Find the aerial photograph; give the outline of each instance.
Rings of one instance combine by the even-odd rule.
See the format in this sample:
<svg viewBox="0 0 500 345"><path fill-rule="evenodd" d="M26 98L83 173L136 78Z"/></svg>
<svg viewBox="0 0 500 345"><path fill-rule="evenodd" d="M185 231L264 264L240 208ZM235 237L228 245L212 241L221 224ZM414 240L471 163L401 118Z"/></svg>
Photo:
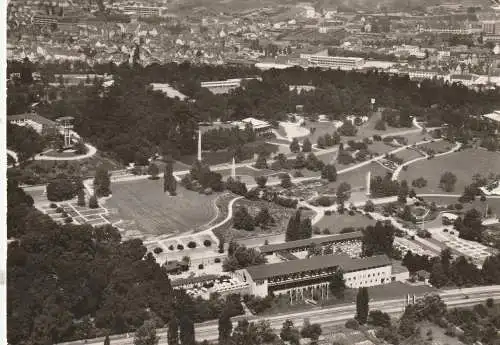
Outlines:
<svg viewBox="0 0 500 345"><path fill-rule="evenodd" d="M3 321L1 345L500 345L500 0L0 0L3 101L5 139L4 268L0 273Z"/></svg>

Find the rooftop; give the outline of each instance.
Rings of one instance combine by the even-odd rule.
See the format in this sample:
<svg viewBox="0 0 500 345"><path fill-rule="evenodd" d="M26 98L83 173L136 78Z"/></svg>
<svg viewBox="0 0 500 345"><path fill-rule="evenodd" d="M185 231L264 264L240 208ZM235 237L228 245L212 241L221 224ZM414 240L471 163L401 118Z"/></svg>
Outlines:
<svg viewBox="0 0 500 345"><path fill-rule="evenodd" d="M362 232L350 232L352 233L337 234L319 237L288 242L261 246L259 249L261 253L270 253L278 251L291 249L311 246L312 245L321 245L326 243L342 241L353 240L357 240L362 238Z"/></svg>
<svg viewBox="0 0 500 345"><path fill-rule="evenodd" d="M54 121L50 120L35 113L25 113L21 114L11 115L7 116L7 120L9 121L30 120L37 123L47 126L56 127L57 125Z"/></svg>
<svg viewBox="0 0 500 345"><path fill-rule="evenodd" d="M310 258L301 260L296 260L266 265L251 266L246 269L254 281L255 280L260 280L272 277L297 273L327 268L339 267L345 272L349 272L376 267L386 266L391 264L391 260L385 255L374 256L366 258L351 258L345 254L340 255L336 255L314 256Z"/></svg>
<svg viewBox="0 0 500 345"><path fill-rule="evenodd" d="M483 115L483 117L485 117L491 120L498 122L500 122L500 110L497 110L492 113Z"/></svg>

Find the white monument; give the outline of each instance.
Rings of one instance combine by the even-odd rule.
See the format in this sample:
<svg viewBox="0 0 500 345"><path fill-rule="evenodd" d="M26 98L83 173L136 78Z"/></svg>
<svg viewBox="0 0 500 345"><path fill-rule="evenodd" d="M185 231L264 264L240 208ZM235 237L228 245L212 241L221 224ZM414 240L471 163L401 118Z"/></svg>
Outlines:
<svg viewBox="0 0 500 345"><path fill-rule="evenodd" d="M198 161L202 162L202 144L201 146L202 135L201 130L199 130L198 135Z"/></svg>
<svg viewBox="0 0 500 345"><path fill-rule="evenodd" d="M366 175L366 195L369 196L371 195L371 171L368 171Z"/></svg>
<svg viewBox="0 0 500 345"><path fill-rule="evenodd" d="M236 177L236 171L235 158L233 157L232 161L231 176L234 180Z"/></svg>

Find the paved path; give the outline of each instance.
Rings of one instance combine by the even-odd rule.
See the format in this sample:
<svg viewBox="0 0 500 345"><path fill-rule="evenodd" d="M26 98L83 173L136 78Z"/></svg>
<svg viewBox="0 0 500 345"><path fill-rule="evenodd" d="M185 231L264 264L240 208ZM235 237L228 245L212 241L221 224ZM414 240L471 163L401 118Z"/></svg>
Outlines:
<svg viewBox="0 0 500 345"><path fill-rule="evenodd" d="M399 175L404 167L412 164L419 161L423 160L428 159L429 156L426 152L425 155L421 157L419 157L404 163L398 166L394 172L391 179L394 181L398 180ZM462 147L462 143L457 142L455 146L451 149L448 151L438 154L437 154L433 157L435 158L447 155L457 151ZM433 141L441 141L444 139L437 139Z"/></svg>
<svg viewBox="0 0 500 345"><path fill-rule="evenodd" d="M97 150L95 147L87 143L84 144L87 148L87 153L83 155L68 157L56 157L41 155L39 154L34 157L35 160L42 160L61 161L80 160L84 159L89 158L96 154Z"/></svg>

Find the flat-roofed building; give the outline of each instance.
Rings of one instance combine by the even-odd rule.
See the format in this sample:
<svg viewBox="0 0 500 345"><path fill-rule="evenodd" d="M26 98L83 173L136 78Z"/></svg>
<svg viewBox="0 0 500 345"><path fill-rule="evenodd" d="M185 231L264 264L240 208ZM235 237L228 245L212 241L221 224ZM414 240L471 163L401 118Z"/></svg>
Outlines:
<svg viewBox="0 0 500 345"><path fill-rule="evenodd" d="M167 12L167 8L164 7L150 6L128 5L130 6L125 6L123 7L123 11L127 14L135 15L141 17L159 17L166 16Z"/></svg>
<svg viewBox="0 0 500 345"><path fill-rule="evenodd" d="M486 114L482 115L482 117L489 120L490 121L500 125L500 110L496 110L491 113Z"/></svg>
<svg viewBox="0 0 500 345"><path fill-rule="evenodd" d="M247 125L251 125L256 134L261 135L267 134L271 132L272 128L272 126L266 121L261 120L251 117L244 119L240 121L233 122L232 125L236 126L241 130L243 130Z"/></svg>
<svg viewBox="0 0 500 345"><path fill-rule="evenodd" d="M334 244L349 242L361 242L363 235L360 231L342 234L338 234L325 236L306 239L275 244L265 245L258 248L261 253L265 255L270 255L283 252L291 253L304 251L313 246L323 247Z"/></svg>
<svg viewBox="0 0 500 345"><path fill-rule="evenodd" d="M58 22L58 17L50 15L34 15L32 18L32 23L36 25L48 25L57 24Z"/></svg>
<svg viewBox="0 0 500 345"><path fill-rule="evenodd" d="M336 69L345 69L349 70L362 68L365 63L365 58L355 57L329 56L327 52L322 51L316 54L301 54L300 58L306 61L309 66L314 67L318 67Z"/></svg>
<svg viewBox="0 0 500 345"><path fill-rule="evenodd" d="M154 91L159 91L165 94L167 97L172 98L178 98L182 101L187 99L188 97L179 91L175 89L167 83L151 83L150 85Z"/></svg>
<svg viewBox="0 0 500 345"><path fill-rule="evenodd" d="M43 135L52 133L56 133L58 127L57 123L53 121L39 115L35 113L25 113L21 114L7 116L7 120L11 123L20 126L27 126L32 128L38 133Z"/></svg>
<svg viewBox="0 0 500 345"><path fill-rule="evenodd" d="M257 80L261 81L262 79L259 77L255 78L237 78L218 81L201 82L201 87L206 88L211 92L215 94L223 94L227 93L231 90L236 88L241 87L242 81L247 80Z"/></svg>
<svg viewBox="0 0 500 345"><path fill-rule="evenodd" d="M271 293L288 295L291 301L301 300L309 298L316 299L328 298L329 292L329 283L332 276L340 270L343 272L344 279L347 287L352 288L375 286L388 283L395 280L392 275L392 262L387 256L383 255L361 258L352 258L347 255L336 255L314 256L306 259L289 261L278 263L253 266L237 271L242 279L247 283L250 294L257 296L264 297Z"/></svg>

